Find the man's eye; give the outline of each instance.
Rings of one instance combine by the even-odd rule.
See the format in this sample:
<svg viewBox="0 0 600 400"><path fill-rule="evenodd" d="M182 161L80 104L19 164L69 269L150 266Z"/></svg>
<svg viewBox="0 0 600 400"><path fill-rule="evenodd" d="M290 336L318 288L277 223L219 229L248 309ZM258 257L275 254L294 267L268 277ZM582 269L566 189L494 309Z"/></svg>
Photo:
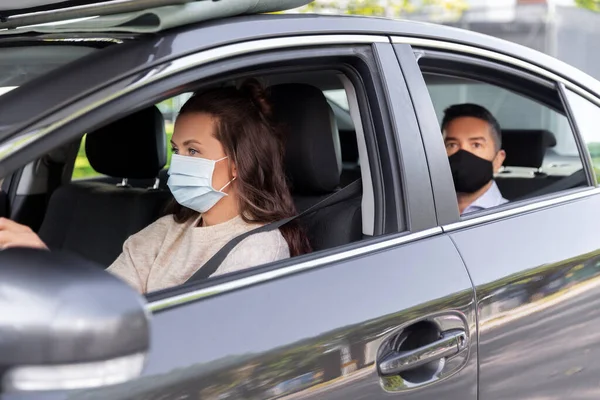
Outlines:
<svg viewBox="0 0 600 400"><path fill-rule="evenodd" d="M481 143L475 143L472 145L476 148L478 148L478 149L483 147Z"/></svg>

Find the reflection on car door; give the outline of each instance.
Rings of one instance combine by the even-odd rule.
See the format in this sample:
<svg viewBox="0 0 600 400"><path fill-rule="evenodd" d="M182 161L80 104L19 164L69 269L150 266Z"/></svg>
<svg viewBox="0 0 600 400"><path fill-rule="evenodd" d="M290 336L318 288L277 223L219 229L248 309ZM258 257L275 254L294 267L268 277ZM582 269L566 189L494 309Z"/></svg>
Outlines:
<svg viewBox="0 0 600 400"><path fill-rule="evenodd" d="M468 364L462 371L447 380L404 394L406 399L476 399L476 351L473 290L459 255L448 236L435 236L397 245L391 239L381 251L367 253L273 281L155 312L152 323L151 351L144 376L133 382L83 393L77 398L94 399L179 399L191 398L214 399L236 398L253 399L275 398L296 393L291 398L314 399L383 399L386 391L403 390L424 381L437 371L424 367L411 379L408 370L404 380L398 375L381 380L377 372L378 350L403 325L428 316L449 320L462 313L468 320L463 326L469 335Z"/></svg>
<svg viewBox="0 0 600 400"><path fill-rule="evenodd" d="M524 202L512 209L462 220L458 219L442 228L449 234L461 255L476 287L479 335L479 398L483 400L517 399L579 399L600 397L597 378L600 373L600 335L596 327L600 324L600 240L597 233L597 222L600 216L600 198L596 189L588 187ZM409 84L411 92L428 93L423 79L414 74ZM420 108L423 118L437 119L430 100ZM433 182L452 181L448 166L445 171L437 170L439 177ZM439 147L427 149L429 154L443 160L447 155ZM418 68L405 54L401 61L405 71L408 65ZM442 138L438 127L432 135Z"/></svg>
<svg viewBox="0 0 600 400"><path fill-rule="evenodd" d="M451 235L467 265L477 289L480 336L480 399L534 398L598 398L597 376L600 372L599 352L600 336L596 328L600 322L600 241L597 235L597 226L600 198L596 195L552 205L547 208L502 219L489 223L465 227L455 226Z"/></svg>

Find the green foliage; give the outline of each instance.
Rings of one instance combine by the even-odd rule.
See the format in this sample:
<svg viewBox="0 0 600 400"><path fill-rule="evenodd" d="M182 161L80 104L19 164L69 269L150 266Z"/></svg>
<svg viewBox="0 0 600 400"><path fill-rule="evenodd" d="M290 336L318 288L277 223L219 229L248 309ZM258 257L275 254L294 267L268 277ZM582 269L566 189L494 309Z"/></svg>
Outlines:
<svg viewBox="0 0 600 400"><path fill-rule="evenodd" d="M575 0L576 5L582 8L597 12L600 12L600 0Z"/></svg>
<svg viewBox="0 0 600 400"><path fill-rule="evenodd" d="M310 13L335 12L340 14L357 15L397 17L417 11L425 7L436 6L447 12L456 13L462 13L468 8L468 4L466 0L364 0L350 0L347 2L341 2L334 0L329 1L325 0L317 0L301 8L297 11Z"/></svg>

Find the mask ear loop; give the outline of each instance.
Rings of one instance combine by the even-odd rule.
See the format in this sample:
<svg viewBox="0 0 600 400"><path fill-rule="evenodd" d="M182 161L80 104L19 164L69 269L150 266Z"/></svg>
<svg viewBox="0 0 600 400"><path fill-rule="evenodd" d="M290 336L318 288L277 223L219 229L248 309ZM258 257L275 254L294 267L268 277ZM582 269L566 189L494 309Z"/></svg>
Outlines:
<svg viewBox="0 0 600 400"><path fill-rule="evenodd" d="M224 191L222 190L224 189L232 183L236 178L237 177L233 177L233 179L232 179L222 187L219 191L220 192ZM223 193L226 195L227 195L227 193Z"/></svg>
<svg viewBox="0 0 600 400"><path fill-rule="evenodd" d="M225 184L220 190L219 188L219 192L221 192L228 186L237 178L235 177L233 177L230 181ZM224 157L220 159L215 161L215 163L223 160L229 157L227 156ZM223 194L227 195L229 194L225 193Z"/></svg>

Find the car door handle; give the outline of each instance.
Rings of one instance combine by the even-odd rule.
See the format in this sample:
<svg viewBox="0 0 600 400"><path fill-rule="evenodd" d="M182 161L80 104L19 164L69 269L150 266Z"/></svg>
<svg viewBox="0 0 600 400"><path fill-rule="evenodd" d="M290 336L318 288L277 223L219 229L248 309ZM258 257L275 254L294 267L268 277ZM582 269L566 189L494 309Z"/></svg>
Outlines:
<svg viewBox="0 0 600 400"><path fill-rule="evenodd" d="M439 340L413 350L403 351L395 351L379 362L379 369L382 375L396 375L404 371L409 370L446 357L450 357L459 353L467 347L467 333L463 330L455 330L444 332Z"/></svg>

